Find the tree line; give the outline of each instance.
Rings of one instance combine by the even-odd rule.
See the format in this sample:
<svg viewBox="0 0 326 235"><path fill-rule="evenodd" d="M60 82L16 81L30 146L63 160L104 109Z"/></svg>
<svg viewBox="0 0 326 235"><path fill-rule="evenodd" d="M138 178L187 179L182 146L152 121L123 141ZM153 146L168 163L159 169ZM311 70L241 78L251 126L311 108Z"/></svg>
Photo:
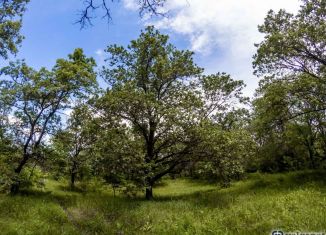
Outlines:
<svg viewBox="0 0 326 235"><path fill-rule="evenodd" d="M137 39L131 41L127 47L112 44L105 50L107 57L106 65L97 73L95 59L86 56L81 48L76 49L66 58L58 60L52 69L43 68L36 70L30 67L22 60L10 62L8 66L1 68L0 99L0 189L15 194L21 189L39 182L36 177L46 174L57 179L69 177L70 187L74 190L76 182L91 179L100 179L115 189L120 189L131 195L138 191L144 191L146 199L153 199L153 187L164 177L178 177L183 176L219 181L225 188L234 180L240 179L245 173L257 171L272 172L324 168L326 158L325 95L326 0L304 0L298 14L292 15L283 10L268 13L263 24L259 26L259 31L266 36L257 46L257 51L253 58L253 67L260 81L255 97L251 99L241 94L245 84L223 72L204 76L204 69L195 64L192 51L178 49L169 42L169 37L161 33L152 26L145 28ZM22 38L19 33L22 17L27 1L17 0L6 0L0 6L0 57L6 60L9 53L15 53ZM100 87L96 81L99 76L107 82L107 89Z"/></svg>

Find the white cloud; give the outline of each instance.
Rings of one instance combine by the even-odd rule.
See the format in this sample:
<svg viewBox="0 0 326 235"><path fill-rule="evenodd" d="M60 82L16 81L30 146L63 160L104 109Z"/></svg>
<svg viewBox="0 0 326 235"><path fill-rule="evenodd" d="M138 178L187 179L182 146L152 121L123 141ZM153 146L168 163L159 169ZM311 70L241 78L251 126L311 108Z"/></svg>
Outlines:
<svg viewBox="0 0 326 235"><path fill-rule="evenodd" d="M99 49L95 51L95 54L98 56L103 56L104 52L102 49Z"/></svg>
<svg viewBox="0 0 326 235"><path fill-rule="evenodd" d="M253 77L251 64L253 55L256 49L254 43L260 42L264 36L258 32L257 25L262 24L267 13L271 9L275 10L284 9L295 14L299 8L300 4L300 0L168 0L164 10L169 11L171 15L167 18L162 18L157 21L147 22L144 24L153 24L158 28L170 31L172 38L174 33L185 36L189 42L189 48L198 53L201 61L205 61L204 68L209 72L227 71L237 79L245 80L248 86L246 90L247 95L252 95L258 80ZM138 8L136 6L137 0L124 0L125 7L134 10Z"/></svg>
<svg viewBox="0 0 326 235"><path fill-rule="evenodd" d="M124 7L130 10L137 10L139 8L136 0L123 0L123 3Z"/></svg>
<svg viewBox="0 0 326 235"><path fill-rule="evenodd" d="M100 49L96 50L95 52L97 59L97 63L100 67L101 66L105 64L105 54L104 50Z"/></svg>
<svg viewBox="0 0 326 235"><path fill-rule="evenodd" d="M261 39L257 30L257 25L263 23L263 20L268 10L271 9L277 10L283 8L291 12L295 12L300 4L298 0L218 0L169 0L165 10L172 11L172 16L153 23L159 28L168 29L177 33L183 34L189 37L191 41L191 49L198 52L204 52L212 49L218 47L225 49L229 49L231 53L239 55L239 52L247 52L246 46L252 49L254 41Z"/></svg>

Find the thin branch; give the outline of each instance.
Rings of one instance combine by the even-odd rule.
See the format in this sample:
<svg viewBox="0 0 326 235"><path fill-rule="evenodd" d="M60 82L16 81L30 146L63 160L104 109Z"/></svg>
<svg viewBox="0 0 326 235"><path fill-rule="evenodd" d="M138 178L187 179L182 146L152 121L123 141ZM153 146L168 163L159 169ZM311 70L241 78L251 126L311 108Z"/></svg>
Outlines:
<svg viewBox="0 0 326 235"><path fill-rule="evenodd" d="M104 11L104 16L103 14L102 19L106 19L109 24L112 20L112 16L111 11L109 6L109 2L113 3L114 1L119 2L119 0L98 0L98 4L96 4L97 0L83 0L84 6L84 8L80 11L79 18L75 23L80 25L82 30L88 26L93 26L92 21L97 16L93 13L96 11L100 8ZM160 16L165 16L165 13L161 12L159 12L159 9L163 6L166 1L167 0L140 0L138 1L139 7L139 13L140 17L143 17L147 12L151 15Z"/></svg>

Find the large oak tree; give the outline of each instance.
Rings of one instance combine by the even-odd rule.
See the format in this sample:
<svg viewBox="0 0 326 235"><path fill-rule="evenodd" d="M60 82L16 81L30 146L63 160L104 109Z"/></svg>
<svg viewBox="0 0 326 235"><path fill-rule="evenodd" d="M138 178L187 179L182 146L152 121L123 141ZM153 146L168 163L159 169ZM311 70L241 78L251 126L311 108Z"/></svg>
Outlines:
<svg viewBox="0 0 326 235"><path fill-rule="evenodd" d="M98 102L99 114L117 117L118 122L130 128L129 135L130 142L139 142L141 147L135 149L135 157L140 160L137 172L141 172L146 190L146 199L152 199L152 186L165 175L181 168L185 164L189 162L200 140L200 135L197 128L219 112L227 112L231 102L240 99L243 82L232 80L227 74L218 74L206 76L202 76L202 70L193 61L193 52L186 50L178 50L168 42L168 36L160 34L154 27L147 27L137 40L133 40L127 48L115 45L108 47L107 51L109 54L108 65L101 73L110 85L104 97Z"/></svg>

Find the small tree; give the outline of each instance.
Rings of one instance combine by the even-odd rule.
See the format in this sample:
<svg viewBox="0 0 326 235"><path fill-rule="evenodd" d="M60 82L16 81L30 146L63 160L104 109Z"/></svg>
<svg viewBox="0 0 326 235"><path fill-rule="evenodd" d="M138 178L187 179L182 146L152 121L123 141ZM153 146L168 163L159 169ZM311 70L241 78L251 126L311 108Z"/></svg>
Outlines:
<svg viewBox="0 0 326 235"><path fill-rule="evenodd" d="M72 113L68 121L68 126L64 130L60 131L54 136L53 140L53 144L56 151L61 157L68 167L68 171L70 175L70 185L73 190L75 187L75 183L76 179L82 168L91 167L90 159L92 146L96 139L96 133L94 133L94 129L92 127L92 118L91 114L87 105L79 105L74 108Z"/></svg>
<svg viewBox="0 0 326 235"><path fill-rule="evenodd" d="M199 133L201 140L193 154L197 157L193 159L198 159L192 167L196 172L196 176L209 178L211 180L216 179L225 187L229 186L232 179L239 180L244 174L253 159L255 148L255 142L247 129L241 128L229 130L224 130L217 124L207 124Z"/></svg>

